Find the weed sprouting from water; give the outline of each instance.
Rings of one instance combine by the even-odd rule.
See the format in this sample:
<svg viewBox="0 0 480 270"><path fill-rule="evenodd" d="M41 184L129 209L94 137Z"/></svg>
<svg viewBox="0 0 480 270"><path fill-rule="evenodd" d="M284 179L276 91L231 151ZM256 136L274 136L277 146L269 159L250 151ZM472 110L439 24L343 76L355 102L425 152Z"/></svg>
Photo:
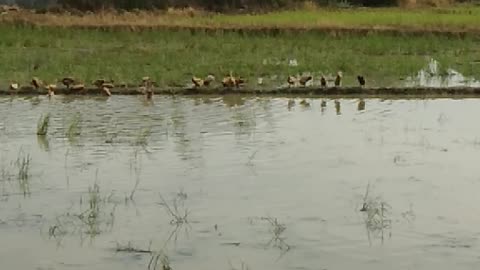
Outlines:
<svg viewBox="0 0 480 270"><path fill-rule="evenodd" d="M184 202L186 197L180 196L177 195L172 201L171 205L165 200L161 194L159 194L160 198L162 202L160 203L164 208L171 218L170 224L178 226L185 224L189 224L188 220L189 210L185 207Z"/></svg>
<svg viewBox="0 0 480 270"><path fill-rule="evenodd" d="M37 126L37 135L42 136L48 135L47 134L49 126L50 118L50 114L44 115L46 116L41 115L38 121Z"/></svg>
<svg viewBox="0 0 480 270"><path fill-rule="evenodd" d="M266 221L269 223L270 227L270 232L272 233L272 237L268 243L267 242L267 247L274 247L279 249L282 251L282 255L287 252L291 249L291 246L286 243L285 240L286 239L283 235L283 234L287 228L285 224L279 222L277 218L267 217L263 217L260 219Z"/></svg>
<svg viewBox="0 0 480 270"><path fill-rule="evenodd" d="M162 202L160 203L171 218L170 225L174 226L164 244L164 249L171 239L173 239L175 243L177 240L179 231L183 228L185 228L185 232L188 236L188 233L190 226L188 217L190 213L188 209L185 205L185 201L188 196L183 190L180 190L173 199L171 203L169 203L165 200L161 194L159 194L160 198Z"/></svg>
<svg viewBox="0 0 480 270"><path fill-rule="evenodd" d="M383 243L385 231L390 230L392 226L391 213L391 206L380 197L378 196L373 196L370 189L370 184L368 184L366 190L363 200L363 204L360 211L364 213L364 220L368 235L369 239L372 233L375 237L379 237ZM391 232L388 234L391 235Z"/></svg>
<svg viewBox="0 0 480 270"><path fill-rule="evenodd" d="M29 179L31 175L30 172L30 165L31 159L30 154L26 154L21 150L19 154L15 163L16 168L17 167L18 171L17 178L19 185L21 191L23 192L24 196L30 194Z"/></svg>
<svg viewBox="0 0 480 270"><path fill-rule="evenodd" d="M163 270L172 270L171 266L170 265L170 260L168 256L163 252L159 252L152 254L152 255L148 265L148 270L156 270L161 268L156 268L160 266L159 263L160 262L162 268L160 269Z"/></svg>

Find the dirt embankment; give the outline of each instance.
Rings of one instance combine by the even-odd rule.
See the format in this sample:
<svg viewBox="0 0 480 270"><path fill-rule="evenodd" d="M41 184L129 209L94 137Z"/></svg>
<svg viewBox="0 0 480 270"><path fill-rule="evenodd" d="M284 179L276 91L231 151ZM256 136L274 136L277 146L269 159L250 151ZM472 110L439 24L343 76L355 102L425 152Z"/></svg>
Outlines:
<svg viewBox="0 0 480 270"><path fill-rule="evenodd" d="M288 95L309 96L363 96L367 97L384 96L413 97L480 97L480 87L446 87L448 88L418 87L399 88L393 87L366 88L356 87L329 87L325 88L305 87L280 88L272 89L238 88L221 88L158 88L154 89L154 93L158 95L228 95L232 94L253 95L276 96ZM0 89L0 95L31 95L47 95L47 90L42 89L38 90L30 86L26 86L14 91L5 89ZM56 89L54 94L61 95L93 95L91 96L105 95L104 92L97 88L87 88L79 91L75 91L65 88ZM111 95L141 95L145 94L136 87L126 87L124 88L115 88L111 90Z"/></svg>

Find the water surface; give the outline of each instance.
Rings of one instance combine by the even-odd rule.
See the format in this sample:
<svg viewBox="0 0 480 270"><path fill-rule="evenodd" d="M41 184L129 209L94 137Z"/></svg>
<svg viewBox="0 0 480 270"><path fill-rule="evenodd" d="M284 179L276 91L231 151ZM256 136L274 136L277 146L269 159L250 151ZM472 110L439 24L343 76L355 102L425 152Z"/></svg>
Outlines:
<svg viewBox="0 0 480 270"><path fill-rule="evenodd" d="M201 97L155 97L154 103L145 103L141 97L114 96L108 99L59 97L49 100L44 97L24 98L0 97L0 165L1 170L0 193L0 262L3 269L147 269L151 254L116 251L127 244L138 249L161 251L169 258L172 269L241 269L242 262L252 269L476 269L480 263L478 195L480 188L480 169L477 158L480 151L480 127L472 121L480 111L480 101L476 99L388 100L366 98L364 105L357 99L306 99L310 106L302 105L298 98L293 105L287 98ZM370 199L383 202L390 208L383 219L392 226L374 229L365 225L366 214L361 209L368 185ZM98 188L99 212L92 227L78 217L88 212L95 184ZM162 196L172 208L175 200L179 214L188 209L187 223L176 226L162 202ZM36 136L37 119L48 112L51 116L48 135L44 138ZM30 156L27 180L19 177L19 165ZM75 116L79 119L80 134L66 134ZM271 222L275 220L286 229L277 236Z"/></svg>

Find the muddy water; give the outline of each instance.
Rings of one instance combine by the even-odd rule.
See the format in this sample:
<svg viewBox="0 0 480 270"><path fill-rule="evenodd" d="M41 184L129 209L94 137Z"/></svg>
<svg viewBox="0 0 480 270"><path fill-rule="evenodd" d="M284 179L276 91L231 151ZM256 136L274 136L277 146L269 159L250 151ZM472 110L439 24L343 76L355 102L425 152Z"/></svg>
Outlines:
<svg viewBox="0 0 480 270"><path fill-rule="evenodd" d="M242 269L242 262L250 269L477 269L480 264L480 216L478 212L480 183L480 169L477 158L480 152L480 128L471 117L480 114L480 100L394 100L366 99L364 107L355 99L327 100L324 108L321 99L307 99L311 106L302 106L299 98L289 109L287 98L184 98L156 97L153 104L145 103L140 97L114 97L108 99L54 98L0 98L0 161L2 176L0 184L0 269L147 269L152 255L142 252L123 252L129 242L132 249L160 252L167 257L173 269ZM368 214L359 211L366 197L383 204L382 227L368 225ZM48 136L43 139L35 134L39 115L51 113ZM74 118L79 119L77 132L67 133ZM23 175L19 175L22 159L31 161ZM183 222L176 223L161 198ZM96 195L95 216L90 210Z"/></svg>

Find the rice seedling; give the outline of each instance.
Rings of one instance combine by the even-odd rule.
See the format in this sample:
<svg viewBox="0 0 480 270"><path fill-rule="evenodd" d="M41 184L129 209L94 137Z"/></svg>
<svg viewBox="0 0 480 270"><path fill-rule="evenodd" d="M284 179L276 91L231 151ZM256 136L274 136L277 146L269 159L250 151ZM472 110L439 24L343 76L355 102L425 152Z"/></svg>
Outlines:
<svg viewBox="0 0 480 270"><path fill-rule="evenodd" d="M50 119L50 115L49 113L44 116L45 115L41 115L38 121L37 126L37 135L42 136L48 135L47 134L49 126Z"/></svg>
<svg viewBox="0 0 480 270"><path fill-rule="evenodd" d="M170 260L168 256L163 252L157 252L153 254L152 255L148 265L148 270L155 270L160 269L160 268L156 268L161 266L161 269L162 270L172 270L171 266L170 265ZM160 261L160 265L159 263Z"/></svg>
<svg viewBox="0 0 480 270"><path fill-rule="evenodd" d="M30 172L30 167L31 159L30 154L25 154L21 149L16 160L15 165L18 170L17 178L19 185L20 190L23 192L24 196L29 195L30 193L30 184L29 179L31 175Z"/></svg>

